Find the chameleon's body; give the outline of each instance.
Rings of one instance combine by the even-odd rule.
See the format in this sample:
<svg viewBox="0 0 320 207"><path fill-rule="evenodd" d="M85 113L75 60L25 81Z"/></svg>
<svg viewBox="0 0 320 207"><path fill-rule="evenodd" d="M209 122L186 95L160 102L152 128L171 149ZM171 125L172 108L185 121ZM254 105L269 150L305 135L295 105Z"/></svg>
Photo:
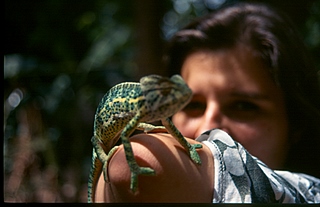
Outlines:
<svg viewBox="0 0 320 207"><path fill-rule="evenodd" d="M172 134L187 151L193 161L198 164L202 164L200 158L195 148L202 148L201 144L190 145L173 124L168 117L182 109L189 101L192 95L192 92L180 76L177 75L167 78L155 75L151 75L142 78L139 83L128 82L119 84L109 90L102 99L96 111L94 125L94 135L91 140L94 148L93 149L92 163L88 185L88 202L93 202L96 185L102 170L106 181L108 180L106 171L107 163L109 159L115 151L116 147L112 148L120 137L124 148L126 157L131 173L131 183L130 188L134 193L137 189L137 178L139 174L150 175L156 174L153 169L146 167L139 167L134 157L129 139L129 137L136 128L142 128L147 132L159 127L148 124L144 124L144 122L151 122L160 120L169 133Z"/></svg>

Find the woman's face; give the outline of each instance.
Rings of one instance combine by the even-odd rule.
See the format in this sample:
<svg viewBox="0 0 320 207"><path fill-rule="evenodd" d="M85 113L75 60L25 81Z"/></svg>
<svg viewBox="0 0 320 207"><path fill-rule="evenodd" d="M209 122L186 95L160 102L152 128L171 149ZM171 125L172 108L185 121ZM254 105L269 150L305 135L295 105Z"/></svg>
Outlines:
<svg viewBox="0 0 320 207"><path fill-rule="evenodd" d="M184 62L181 72L182 76L194 93L191 101L184 109L173 116L174 123L184 136L188 137L195 138L208 129L218 128L228 132L232 138L239 142L253 155L257 157L264 162L271 168L278 168L282 167L286 157L289 145L288 140L288 123L283 95L281 91L272 80L265 67L259 58L253 56L253 53L246 46L238 46L234 48L216 51L203 51L195 52L189 55Z"/></svg>

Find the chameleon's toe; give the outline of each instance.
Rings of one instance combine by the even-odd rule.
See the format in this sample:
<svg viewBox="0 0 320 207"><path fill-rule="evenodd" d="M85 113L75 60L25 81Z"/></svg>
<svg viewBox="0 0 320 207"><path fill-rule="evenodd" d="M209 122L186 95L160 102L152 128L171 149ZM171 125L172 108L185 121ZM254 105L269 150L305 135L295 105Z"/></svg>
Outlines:
<svg viewBox="0 0 320 207"><path fill-rule="evenodd" d="M192 147L189 149L190 157L193 161L194 162L199 165L201 165L201 160L199 155L197 151L195 150L198 148L202 148L202 144L195 144L190 146Z"/></svg>
<svg viewBox="0 0 320 207"><path fill-rule="evenodd" d="M138 172L134 171L131 171L131 181L130 188L134 194L137 190L138 186L138 176L139 174L144 175L155 175L155 171L153 169L146 167L139 167L138 170Z"/></svg>

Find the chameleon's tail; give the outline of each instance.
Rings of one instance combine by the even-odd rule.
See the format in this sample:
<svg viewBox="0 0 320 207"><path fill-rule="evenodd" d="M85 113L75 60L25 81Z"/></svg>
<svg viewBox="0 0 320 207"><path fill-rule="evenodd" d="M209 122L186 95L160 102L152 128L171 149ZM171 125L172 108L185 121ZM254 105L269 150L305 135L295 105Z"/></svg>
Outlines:
<svg viewBox="0 0 320 207"><path fill-rule="evenodd" d="M93 150L92 161L92 165L90 171L88 182L88 203L92 203L95 196L95 189L100 175L102 170L102 163L98 158L95 152L95 150Z"/></svg>

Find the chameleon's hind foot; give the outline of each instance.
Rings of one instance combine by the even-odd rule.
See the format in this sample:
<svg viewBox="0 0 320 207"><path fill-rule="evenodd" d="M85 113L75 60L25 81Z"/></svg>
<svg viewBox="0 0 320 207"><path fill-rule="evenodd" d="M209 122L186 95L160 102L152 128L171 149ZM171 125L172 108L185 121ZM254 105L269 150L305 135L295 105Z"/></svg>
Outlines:
<svg viewBox="0 0 320 207"><path fill-rule="evenodd" d="M131 181L130 188L134 194L137 190L138 186L138 177L139 173L141 175L155 175L155 171L152 169L148 167L138 167L137 169L139 170L131 171Z"/></svg>
<svg viewBox="0 0 320 207"><path fill-rule="evenodd" d="M117 150L119 146L116 146L112 148L109 152L106 158L106 159L100 161L103 163L103 171L104 179L106 183L109 183L109 179L107 170L108 164L111 158Z"/></svg>
<svg viewBox="0 0 320 207"><path fill-rule="evenodd" d="M190 158L197 164L201 165L201 160L199 155L197 151L196 150L196 149L201 148L202 148L202 144L193 144L189 149Z"/></svg>

